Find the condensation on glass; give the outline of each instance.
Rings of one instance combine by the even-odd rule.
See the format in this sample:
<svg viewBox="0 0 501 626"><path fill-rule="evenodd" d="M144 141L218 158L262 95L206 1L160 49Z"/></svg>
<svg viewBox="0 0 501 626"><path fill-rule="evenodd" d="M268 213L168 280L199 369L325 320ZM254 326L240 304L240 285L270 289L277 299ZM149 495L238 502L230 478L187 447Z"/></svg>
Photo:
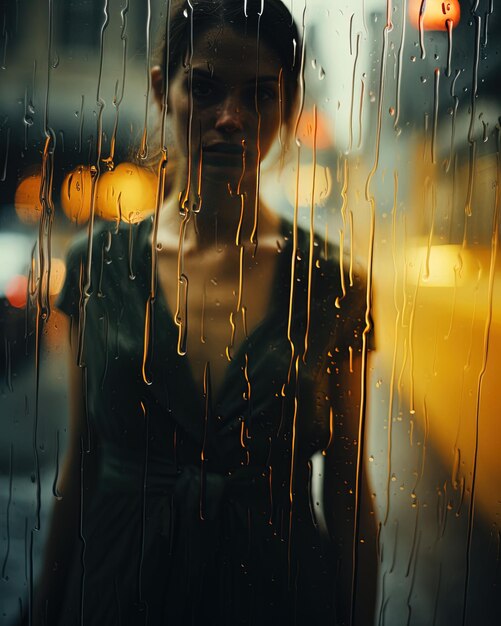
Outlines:
<svg viewBox="0 0 501 626"><path fill-rule="evenodd" d="M501 350L501 297L499 280L500 114L497 78L500 71L501 12L493 0L356 0L284 0L299 26L304 48L294 61L299 65L299 104L287 150L282 136L259 167L260 196L290 228L282 246L291 268L290 303L304 278L306 296L329 255L337 255L341 295L328 304L340 311L354 275L365 276L359 355L349 352L350 360L360 356L361 372L354 387L361 400L354 425L338 432L339 414L327 413L327 439L310 454L305 490L317 536L333 535L330 518L344 517L343 576L325 592L349 597L340 623L392 625L496 624L500 611L501 553L498 361ZM47 1L30 3L18 0L0 8L0 190L0 622L15 625L28 613L34 598L54 503L62 499L58 482L68 444L70 401L67 361L67 322L55 304L67 277L67 250L76 236L89 241L95 228L105 231L101 262L104 268L118 232L122 233L129 280L136 280L135 234L144 220L156 224L155 209L172 183L169 116L161 117L150 71L171 9L168 0ZM194 200L180 188L177 307L170 305L178 335L177 353L186 353L189 281L184 272L183 232L189 215L205 210L203 191ZM310 323L308 303L300 347L292 330L292 303L283 327L289 362L288 382L298 376L322 331ZM228 318L227 362L233 358L233 341L246 323L245 269L251 256L236 234L239 281ZM153 280L143 310L141 376L149 386L158 317L151 304L158 286ZM341 463L352 464L341 510L332 510ZM196 295L204 307L218 290L216 277ZM328 448L342 432L346 457L330 458ZM246 401L253 395L251 369L246 354L241 374L248 383ZM81 300L86 300L90 266L80 266ZM109 360L123 358L103 329ZM242 417L239 431L244 455L250 434ZM292 454L288 491L293 507L295 466ZM335 377L335 347L322 367ZM201 319L200 342L211 332L210 319ZM148 408L138 397L141 418L147 423ZM210 383L210 366L203 374L205 397ZM301 258L297 232L306 233ZM317 405L325 404L325 389L320 386ZM82 470L88 442L82 441ZM260 245L252 232L257 260ZM166 243L158 241L152 259Z"/></svg>

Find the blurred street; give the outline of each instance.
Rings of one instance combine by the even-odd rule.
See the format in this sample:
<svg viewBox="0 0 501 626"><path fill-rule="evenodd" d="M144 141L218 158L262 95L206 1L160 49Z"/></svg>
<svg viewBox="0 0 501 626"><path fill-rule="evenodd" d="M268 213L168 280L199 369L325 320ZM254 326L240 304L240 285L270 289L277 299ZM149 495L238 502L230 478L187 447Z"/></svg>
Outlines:
<svg viewBox="0 0 501 626"><path fill-rule="evenodd" d="M50 512L57 461L58 445L60 451L64 449L68 417L66 369L66 359L62 357L60 348L56 346L49 349L42 349L38 401L38 424L36 436L36 446L40 479L38 482L34 446L34 429L37 407L35 354L17 356L9 373L3 376L0 385L0 414L1 418L0 459L0 558L1 567L0 590L0 621L7 624L19 611L19 603L27 601L31 571L35 577L39 566ZM37 516L38 484L40 485L40 530L34 531Z"/></svg>

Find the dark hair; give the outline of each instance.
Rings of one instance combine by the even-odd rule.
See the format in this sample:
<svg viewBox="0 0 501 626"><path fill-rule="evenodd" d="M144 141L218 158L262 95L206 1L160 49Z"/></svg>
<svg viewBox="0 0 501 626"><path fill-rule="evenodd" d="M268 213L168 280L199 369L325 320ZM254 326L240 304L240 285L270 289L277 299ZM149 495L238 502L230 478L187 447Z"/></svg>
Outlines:
<svg viewBox="0 0 501 626"><path fill-rule="evenodd" d="M282 64L283 113L286 120L290 118L298 89L298 80L301 62L301 42L297 27L291 14L281 0L172 0L171 5L170 16L167 21L167 29L158 56L158 64L162 67L164 86L186 61L192 35L195 42L197 37L212 28L222 29L228 26L239 33L255 35L272 50L276 53Z"/></svg>

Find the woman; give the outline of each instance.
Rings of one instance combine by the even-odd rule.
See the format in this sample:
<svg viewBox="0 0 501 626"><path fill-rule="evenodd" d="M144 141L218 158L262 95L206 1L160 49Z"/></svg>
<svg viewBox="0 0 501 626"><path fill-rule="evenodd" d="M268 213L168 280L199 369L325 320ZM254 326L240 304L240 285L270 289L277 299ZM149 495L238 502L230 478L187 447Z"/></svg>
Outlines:
<svg viewBox="0 0 501 626"><path fill-rule="evenodd" d="M169 13L168 43L152 73L152 85L160 113L171 130L170 148L176 156L172 184L155 219L128 228L97 227L92 239L75 244L69 254L67 281L58 305L71 319L73 418L69 449L56 503L44 569L34 605L33 623L72 624L247 624L340 623L349 600L350 575L347 563L339 577L339 545L351 548L351 534L343 539L335 527L353 523L351 490L355 490L354 451L358 420L359 360L365 309L363 280L341 281L337 253L310 235L280 221L259 196L260 163L280 137L283 147L295 120L299 95L300 39L292 17L280 0L255 0L202 0L179 3ZM320 536L310 499L311 455L320 449L332 456L330 488L341 495L330 504L328 524L334 543Z"/></svg>

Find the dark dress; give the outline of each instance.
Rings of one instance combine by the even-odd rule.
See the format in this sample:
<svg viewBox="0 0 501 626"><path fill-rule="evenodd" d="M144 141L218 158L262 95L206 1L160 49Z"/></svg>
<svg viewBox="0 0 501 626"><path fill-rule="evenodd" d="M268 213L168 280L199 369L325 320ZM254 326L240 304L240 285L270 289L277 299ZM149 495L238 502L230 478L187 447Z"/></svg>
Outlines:
<svg viewBox="0 0 501 626"><path fill-rule="evenodd" d="M76 542L74 564L62 606L60 625L190 625L336 624L336 589L339 576L339 539L329 540L318 531L311 501L309 457L329 443L329 409L337 400L318 392L318 381L352 350L357 354L361 349L365 310L365 282L359 275L343 295L337 249L329 247L327 260L323 242L315 241L308 353L302 361L308 310L308 269L309 235L299 230L294 286L291 336L297 353L291 364L291 347L287 334L290 301L292 240L291 227L283 226L286 242L276 265L271 309L262 323L245 340L229 364L218 397L205 396L195 384L187 357L177 355L178 330L161 291L151 307L148 355L144 366L145 320L151 277L150 219L137 226L98 226L93 237L90 294L82 307L87 255L87 239L76 242L68 254L67 277L58 305L75 322L84 321L82 363L85 367L89 440L84 442L83 471L97 464L95 487L84 490L81 540ZM338 476L339 490L353 488L354 475L352 466ZM332 450L344 445L336 430ZM335 497L326 509L336 507Z"/></svg>

